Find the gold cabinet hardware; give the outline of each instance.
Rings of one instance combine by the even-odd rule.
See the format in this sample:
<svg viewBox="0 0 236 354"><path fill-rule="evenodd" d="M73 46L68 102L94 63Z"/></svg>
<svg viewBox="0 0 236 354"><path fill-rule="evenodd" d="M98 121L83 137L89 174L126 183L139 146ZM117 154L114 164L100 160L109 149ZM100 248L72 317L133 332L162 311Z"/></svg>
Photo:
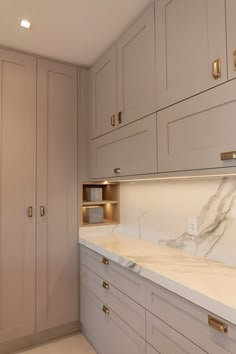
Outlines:
<svg viewBox="0 0 236 354"><path fill-rule="evenodd" d="M102 311L107 315L109 315L110 312L108 308L104 305L103 304L103 308Z"/></svg>
<svg viewBox="0 0 236 354"><path fill-rule="evenodd" d="M109 284L104 281L103 280L103 284L102 285L104 289L108 290L109 288Z"/></svg>
<svg viewBox="0 0 236 354"><path fill-rule="evenodd" d="M119 168L115 168L114 171L114 173L119 174L121 173L121 169Z"/></svg>
<svg viewBox="0 0 236 354"><path fill-rule="evenodd" d="M234 69L236 72L236 48L233 52L233 54L234 60L233 58L234 64Z"/></svg>
<svg viewBox="0 0 236 354"><path fill-rule="evenodd" d="M103 257L102 262L104 265L109 265L109 260L107 258Z"/></svg>
<svg viewBox="0 0 236 354"><path fill-rule="evenodd" d="M31 206L29 206L27 211L28 215L29 218L33 217L33 207Z"/></svg>
<svg viewBox="0 0 236 354"><path fill-rule="evenodd" d="M209 315L208 318L208 325L214 329L222 333L227 333L228 331L228 325L213 317Z"/></svg>
<svg viewBox="0 0 236 354"><path fill-rule="evenodd" d="M115 127L115 123L116 125L115 120L115 115L112 115L111 118L111 126L114 127Z"/></svg>
<svg viewBox="0 0 236 354"><path fill-rule="evenodd" d="M41 217L45 216L45 207L44 206L40 206L40 215Z"/></svg>
<svg viewBox="0 0 236 354"><path fill-rule="evenodd" d="M212 64L212 75L214 79L218 79L221 78L221 59L219 58L215 60Z"/></svg>
<svg viewBox="0 0 236 354"><path fill-rule="evenodd" d="M118 114L118 123L121 124L122 122L122 114L121 110Z"/></svg>
<svg viewBox="0 0 236 354"><path fill-rule="evenodd" d="M236 159L236 151L230 151L232 152L227 152L221 153L221 160L231 160Z"/></svg>

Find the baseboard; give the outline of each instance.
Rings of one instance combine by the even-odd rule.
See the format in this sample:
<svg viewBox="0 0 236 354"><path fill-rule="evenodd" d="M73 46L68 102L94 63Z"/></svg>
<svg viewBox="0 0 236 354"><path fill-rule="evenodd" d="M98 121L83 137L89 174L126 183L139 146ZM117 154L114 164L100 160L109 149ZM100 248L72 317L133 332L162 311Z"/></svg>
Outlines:
<svg viewBox="0 0 236 354"><path fill-rule="evenodd" d="M14 341L9 342L2 344L0 344L0 354L8 354L20 351L20 350L27 349L36 345L43 344L43 343L72 333L77 332L80 330L80 323L76 321L65 325L54 328L41 332L33 334L33 335L18 339Z"/></svg>

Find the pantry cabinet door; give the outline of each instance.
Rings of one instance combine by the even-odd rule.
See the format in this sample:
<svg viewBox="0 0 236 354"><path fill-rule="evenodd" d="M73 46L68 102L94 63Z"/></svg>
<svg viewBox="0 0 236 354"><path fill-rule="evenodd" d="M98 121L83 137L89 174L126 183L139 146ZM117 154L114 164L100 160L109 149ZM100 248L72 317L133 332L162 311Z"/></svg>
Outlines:
<svg viewBox="0 0 236 354"><path fill-rule="evenodd" d="M236 30L236 20L235 22L236 14L236 1L234 0L226 0L226 15L227 35L227 40L228 60L228 79L234 79L236 76L236 40L235 36Z"/></svg>
<svg viewBox="0 0 236 354"><path fill-rule="evenodd" d="M124 125L155 112L156 109L155 104L155 33L154 16L154 4L146 10L146 11L138 20L121 38L117 44L117 70L118 74L117 78L118 82L118 126Z"/></svg>
<svg viewBox="0 0 236 354"><path fill-rule="evenodd" d="M225 0L156 0L156 33L157 77L157 102L158 110L206 90L217 85L221 84L227 80L226 45L225 20ZM213 74L213 64L215 61Z"/></svg>
<svg viewBox="0 0 236 354"><path fill-rule="evenodd" d="M0 343L6 342L35 333L35 242L36 164L36 60L32 57L0 49ZM28 207L32 207L32 217L28 217Z"/></svg>
<svg viewBox="0 0 236 354"><path fill-rule="evenodd" d="M106 133L115 129L117 120L116 113L116 97L117 93L116 72L116 46L114 45L94 66L91 70L90 75L91 82L92 116L92 138L102 135Z"/></svg>
<svg viewBox="0 0 236 354"><path fill-rule="evenodd" d="M37 211L38 215L37 222L37 316L36 327L38 331L44 330L78 320L78 282L77 249L77 70L73 67L44 60L38 60L37 108L38 118L37 128L38 136L37 147L38 151L37 182Z"/></svg>
<svg viewBox="0 0 236 354"><path fill-rule="evenodd" d="M236 81L232 80L227 83L209 91L161 111L157 115L158 149L158 172L164 172L216 168L222 168L236 166L235 153L236 155L236 141L235 137L236 125L235 115L236 107ZM222 156L221 153L229 153Z"/></svg>

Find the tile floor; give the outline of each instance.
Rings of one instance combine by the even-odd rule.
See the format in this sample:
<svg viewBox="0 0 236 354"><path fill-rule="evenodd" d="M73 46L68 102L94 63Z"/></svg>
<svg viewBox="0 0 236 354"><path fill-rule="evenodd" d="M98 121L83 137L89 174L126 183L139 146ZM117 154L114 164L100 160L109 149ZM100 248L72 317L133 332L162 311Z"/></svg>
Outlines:
<svg viewBox="0 0 236 354"><path fill-rule="evenodd" d="M17 352L19 354L97 354L82 334L75 334L77 335L73 335L69 336L56 340L50 342L46 344L38 346L39 347L32 348L25 351Z"/></svg>

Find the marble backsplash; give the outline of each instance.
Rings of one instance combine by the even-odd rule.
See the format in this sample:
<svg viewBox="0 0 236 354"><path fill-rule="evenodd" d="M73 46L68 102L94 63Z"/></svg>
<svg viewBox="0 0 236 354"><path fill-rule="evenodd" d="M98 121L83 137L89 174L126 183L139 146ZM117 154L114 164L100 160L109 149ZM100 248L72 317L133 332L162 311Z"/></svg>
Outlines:
<svg viewBox="0 0 236 354"><path fill-rule="evenodd" d="M197 256L201 256L220 261L230 265L236 266L236 177L226 177L222 178L200 179L172 180L166 180L138 182L127 182L121 184L121 225L115 229L131 236L187 251ZM188 233L188 222L189 218L197 218L198 224L198 232L197 236L193 236Z"/></svg>

